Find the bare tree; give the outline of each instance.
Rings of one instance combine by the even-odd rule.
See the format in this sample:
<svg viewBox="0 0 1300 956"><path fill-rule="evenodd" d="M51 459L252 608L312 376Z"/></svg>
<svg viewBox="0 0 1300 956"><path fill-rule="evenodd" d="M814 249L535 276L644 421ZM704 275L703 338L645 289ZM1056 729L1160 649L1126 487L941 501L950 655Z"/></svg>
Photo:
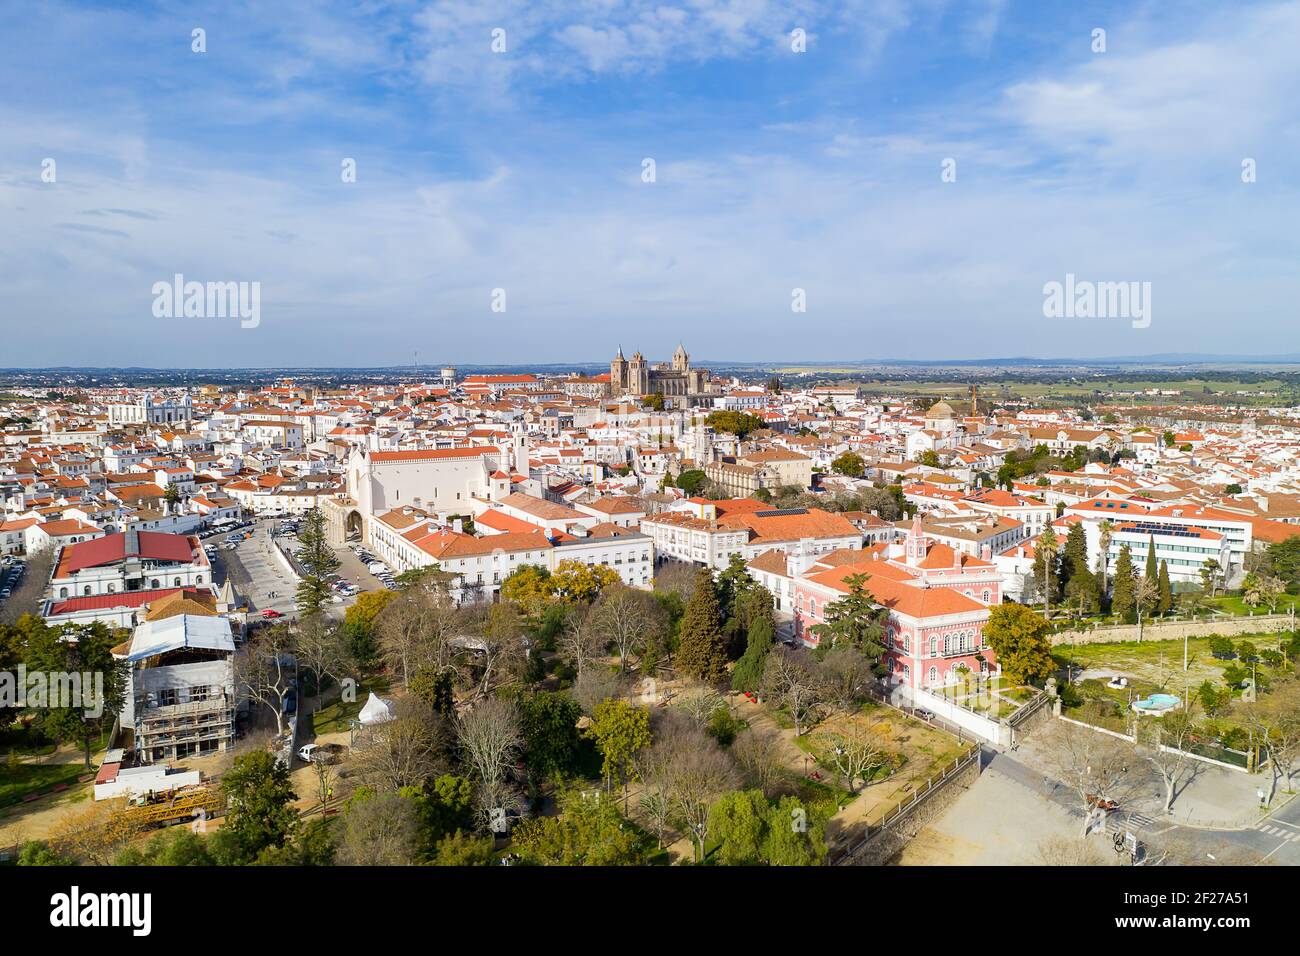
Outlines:
<svg viewBox="0 0 1300 956"><path fill-rule="evenodd" d="M704 843L707 836L709 811L715 799L738 785L739 775L733 761L708 734L697 728L692 727L669 737L668 744L674 749L666 769L667 776L665 794L675 806L677 817L693 838L696 863L702 862L705 850Z"/></svg>
<svg viewBox="0 0 1300 956"><path fill-rule="evenodd" d="M234 680L236 687L250 698L268 707L275 716L278 734L284 733L284 710L286 702L295 685L293 681L296 664L291 651L293 640L287 625L277 625L263 631L248 642L234 660Z"/></svg>
<svg viewBox="0 0 1300 956"><path fill-rule="evenodd" d="M293 636L293 651L300 665L312 673L316 689L316 700L315 709L319 709L323 679L327 676L338 680L351 658L345 636L337 622L322 614L313 614L302 620Z"/></svg>
<svg viewBox="0 0 1300 956"><path fill-rule="evenodd" d="M400 700L395 718L372 729L365 745L360 747L356 761L356 772L359 778L380 792L394 792L406 786L419 786L446 768L447 729L440 715L428 704L415 697L405 697Z"/></svg>
<svg viewBox="0 0 1300 956"><path fill-rule="evenodd" d="M619 657L620 671L626 670L629 656L642 652L647 640L660 631L665 623L661 606L650 594L620 584L604 589L594 607L595 627L606 643L613 645Z"/></svg>
<svg viewBox="0 0 1300 956"><path fill-rule="evenodd" d="M50 848L60 856L99 866L109 866L117 854L128 846L142 833L143 826L138 815L127 812L126 799L120 798L94 804L66 815L53 827L47 838Z"/></svg>
<svg viewBox="0 0 1300 956"><path fill-rule="evenodd" d="M523 672L528 650L523 625L515 605L508 601L479 606L473 610L468 629L471 633L461 639L471 651L469 658L479 674L477 691L481 695L486 695L498 686L519 679Z"/></svg>
<svg viewBox="0 0 1300 956"><path fill-rule="evenodd" d="M1106 865L1107 860L1094 844L1084 841L1059 837L1050 837L1036 846L1033 862L1038 865L1051 866L1097 866Z"/></svg>
<svg viewBox="0 0 1300 956"><path fill-rule="evenodd" d="M621 696L622 684L618 676L605 667L588 667L577 679L572 690L572 696L587 714L593 714L597 704L609 698Z"/></svg>
<svg viewBox="0 0 1300 956"><path fill-rule="evenodd" d="M774 648L767 658L763 679L764 692L770 698L787 709L794 723L796 736L801 736L823 700L825 692L824 683L809 653L805 650L795 650L779 646Z"/></svg>
<svg viewBox="0 0 1300 956"><path fill-rule="evenodd" d="M573 667L579 679L586 673L592 664L598 662L605 650L606 640L601 631L594 610L583 608L577 608L569 615L559 637L558 648L561 657Z"/></svg>
<svg viewBox="0 0 1300 956"><path fill-rule="evenodd" d="M858 778L866 779L876 770L889 764L889 753L881 744L879 736L870 728L861 726L857 721L848 721L842 729L820 732L811 740L818 760L834 769L843 777L850 794L856 793Z"/></svg>
<svg viewBox="0 0 1300 956"><path fill-rule="evenodd" d="M684 605L689 603L698 581L697 570L691 565L684 562L670 561L662 566L654 575L654 589L660 592L677 594Z"/></svg>
<svg viewBox="0 0 1300 956"><path fill-rule="evenodd" d="M326 813L333 791L333 785L336 774L332 756L317 749L312 756L311 764L316 780L317 792L322 814Z"/></svg>
<svg viewBox="0 0 1300 956"><path fill-rule="evenodd" d="M1139 752L1154 769L1163 783L1165 792L1163 808L1166 813L1172 813L1172 806L1178 791L1178 786L1194 768L1187 749L1192 742L1194 723L1190 711L1168 712L1144 726L1139 724Z"/></svg>
<svg viewBox="0 0 1300 956"><path fill-rule="evenodd" d="M715 712L728 706L726 698L711 687L705 686L680 694L673 702L673 706L690 717L694 724L702 729L707 727Z"/></svg>
<svg viewBox="0 0 1300 956"><path fill-rule="evenodd" d="M467 760L477 780L479 807L485 821L491 823L496 810L513 806L518 800L517 789L510 784L508 775L518 758L524 743L516 708L512 703L496 698L489 698L479 702L459 719L458 736Z"/></svg>
<svg viewBox="0 0 1300 956"><path fill-rule="evenodd" d="M403 591L380 612L376 622L376 630L381 650L388 665L401 673L403 684L408 684L411 677L423 666L429 666L439 673L457 670L462 650L455 642L463 630L463 614L442 588L415 586Z"/></svg>
<svg viewBox="0 0 1300 956"><path fill-rule="evenodd" d="M1130 775L1129 767L1136 755L1119 740L1104 733L1063 721L1057 722L1041 739L1045 745L1048 768L1078 797L1084 817L1080 835L1086 835L1092 812L1112 804L1117 805L1136 792L1137 775Z"/></svg>
<svg viewBox="0 0 1300 956"><path fill-rule="evenodd" d="M674 810L673 803L664 791L656 787L655 789L647 789L639 801L639 806L642 813L649 822L656 836L658 849L663 849L666 837L670 831Z"/></svg>
<svg viewBox="0 0 1300 956"><path fill-rule="evenodd" d="M340 864L355 866L402 866L414 864L416 858L420 825L418 811L413 801L395 793L373 795L353 803L344 816L336 858Z"/></svg>
<svg viewBox="0 0 1300 956"><path fill-rule="evenodd" d="M1138 641L1142 640L1144 621L1144 612L1153 607L1158 599L1159 591L1157 582L1145 577L1140 577L1135 580L1133 593L1137 617L1138 635Z"/></svg>
<svg viewBox="0 0 1300 956"><path fill-rule="evenodd" d="M858 704L865 699L868 688L874 681L869 658L856 648L849 645L841 644L830 649L818 666L825 687L827 699L840 710L849 711L855 710Z"/></svg>
<svg viewBox="0 0 1300 956"><path fill-rule="evenodd" d="M1300 682L1292 680L1277 684L1267 697L1248 708L1248 718L1253 735L1269 758L1272 772L1269 800L1275 795L1279 780L1289 793L1296 763L1300 756Z"/></svg>
<svg viewBox="0 0 1300 956"><path fill-rule="evenodd" d="M764 733L748 727L738 735L731 748L731 752L738 764L747 785L758 787L769 797L785 792L789 786L792 774L781 758L780 737L774 733Z"/></svg>

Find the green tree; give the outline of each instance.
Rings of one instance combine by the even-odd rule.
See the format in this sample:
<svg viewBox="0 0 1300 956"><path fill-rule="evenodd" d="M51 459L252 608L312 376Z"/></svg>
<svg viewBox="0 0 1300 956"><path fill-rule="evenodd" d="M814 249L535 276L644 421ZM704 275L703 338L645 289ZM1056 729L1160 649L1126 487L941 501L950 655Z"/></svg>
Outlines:
<svg viewBox="0 0 1300 956"><path fill-rule="evenodd" d="M1111 606L1113 612L1128 621L1136 610L1136 584L1131 554L1128 545L1121 545L1120 553L1115 568Z"/></svg>
<svg viewBox="0 0 1300 956"><path fill-rule="evenodd" d="M519 700L521 727L524 739L524 761L535 784L544 779L556 778L576 772L583 745L581 735L577 725L582 716L582 708L568 693L539 691L521 696Z"/></svg>
<svg viewBox="0 0 1300 956"><path fill-rule="evenodd" d="M528 862L540 865L563 866L636 866L645 862L651 841L643 831L620 813L616 804L599 791L568 792L561 799L560 815L528 819L517 827L512 836L512 844Z"/></svg>
<svg viewBox="0 0 1300 956"><path fill-rule="evenodd" d="M983 632L985 644L993 650L1005 676L1016 684L1046 679L1055 672L1055 664L1051 656L1047 622L1032 609L1024 605L1007 603L992 608Z"/></svg>
<svg viewBox="0 0 1300 956"><path fill-rule="evenodd" d="M725 677L727 661L726 642L721 626L721 613L711 571L706 567L699 570L695 589L687 605L679 627L678 647L675 659L677 670L687 676L709 683L717 683Z"/></svg>
<svg viewBox="0 0 1300 956"><path fill-rule="evenodd" d="M695 469L689 469L679 473L675 480L676 487L682 490L689 497L695 496L708 479L703 470Z"/></svg>
<svg viewBox="0 0 1300 956"><path fill-rule="evenodd" d="M1058 567L1058 540L1053 528L1049 524L1039 538L1036 546L1033 573L1043 596L1044 608L1044 617L1050 619L1051 603L1059 592L1060 579Z"/></svg>
<svg viewBox="0 0 1300 956"><path fill-rule="evenodd" d="M832 461L831 468L835 473L851 477L859 477L865 472L865 462L861 456L853 452L844 452Z"/></svg>
<svg viewBox="0 0 1300 956"><path fill-rule="evenodd" d="M882 657L884 653L885 630L888 623L889 611L875 601L867 587L868 574L852 574L844 580L850 589L844 596L826 606L822 623L813 626L812 632L819 640L818 655L822 656L836 646L846 645L855 648L870 660L878 677L883 675Z"/></svg>
<svg viewBox="0 0 1300 956"><path fill-rule="evenodd" d="M429 705L435 713L448 717L454 714L454 675L450 670L440 669L436 666L426 664L420 666L410 680L407 688L410 694Z"/></svg>
<svg viewBox="0 0 1300 956"><path fill-rule="evenodd" d="M716 590L720 612L727 619L738 617L737 605L746 592L757 585L749 572L744 558L738 554L734 554L729 557L728 566L719 574L716 584Z"/></svg>
<svg viewBox="0 0 1300 956"><path fill-rule="evenodd" d="M500 590L502 598L515 602L523 613L534 619L540 616L549 602L553 599L555 588L549 569L542 565L526 564L517 568L502 582Z"/></svg>
<svg viewBox="0 0 1300 956"><path fill-rule="evenodd" d="M420 823L419 843L425 856L436 854L438 844L450 835L462 830L471 830L474 824L476 788L473 781L465 777L451 774L444 774L426 782L419 788L405 787L398 791L414 800Z"/></svg>
<svg viewBox="0 0 1300 956"><path fill-rule="evenodd" d="M742 692L756 692L761 688L767 657L774 645L774 633L773 626L768 619L759 619L749 630L745 652L737 662L732 674L732 689Z"/></svg>
<svg viewBox="0 0 1300 956"><path fill-rule="evenodd" d="M1085 532L1081 521L1070 525L1062 552L1062 566L1061 570L1062 584L1067 585L1075 573L1080 570L1087 570L1087 545Z"/></svg>
<svg viewBox="0 0 1300 956"><path fill-rule="evenodd" d="M761 790L747 790L728 793L719 798L710 809L708 821L709 838L718 842L717 861L724 865L754 865L764 862L763 855L771 807Z"/></svg>
<svg viewBox="0 0 1300 956"><path fill-rule="evenodd" d="M718 410L710 413L706 418L706 424L718 432L725 432L733 434L742 439L752 432L764 427L762 420L756 416L746 413L727 410Z"/></svg>
<svg viewBox="0 0 1300 956"><path fill-rule="evenodd" d="M349 654L363 672L372 673L380 666L379 649L375 628L377 617L396 596L396 592L385 589L359 594L354 604L347 608L344 616L343 633Z"/></svg>
<svg viewBox="0 0 1300 956"><path fill-rule="evenodd" d="M651 742L649 712L620 699L608 698L595 705L592 724L588 730L602 756L602 775L608 791L616 781L623 788L625 801L627 796L627 784L633 773L635 757Z"/></svg>
<svg viewBox="0 0 1300 956"><path fill-rule="evenodd" d="M818 809L807 807L798 797L786 796L777 801L769 812L762 853L764 859L770 866L815 866L823 864L828 850L824 836L825 814Z"/></svg>
<svg viewBox="0 0 1300 956"><path fill-rule="evenodd" d="M1167 614L1173 606L1173 594L1166 561L1162 560L1159 564L1158 579L1158 593L1157 612L1161 614Z"/></svg>
<svg viewBox="0 0 1300 956"><path fill-rule="evenodd" d="M1232 696L1231 691L1225 687L1221 688L1206 680L1198 687L1197 698L1206 715L1211 718L1219 716L1226 712L1230 705Z"/></svg>
<svg viewBox="0 0 1300 956"><path fill-rule="evenodd" d="M47 675L48 693L44 701L35 702L36 724L47 737L60 741L82 743L85 767L91 767L92 743L102 737L112 726L124 703L127 681L126 662L113 656L112 649L121 640L101 621L52 629L36 619L24 617L19 623L26 642L23 657L29 674L40 673ZM66 700L56 699L55 674L75 675L75 682L67 688L78 699Z"/></svg>
<svg viewBox="0 0 1300 956"><path fill-rule="evenodd" d="M621 578L615 568L604 565L590 565L572 558L559 562L551 579L553 591L558 597L571 603L581 602L592 603L605 588L621 582Z"/></svg>
<svg viewBox="0 0 1300 956"><path fill-rule="evenodd" d="M333 593L329 585L328 575L337 569L340 563L327 539L325 516L319 508L312 508L305 514L301 523L298 538L301 548L296 558L304 572L297 589L297 608L303 616L319 613L332 599Z"/></svg>
<svg viewBox="0 0 1300 956"><path fill-rule="evenodd" d="M113 862L115 866L210 866L215 865L204 838L182 827L176 827L157 834L142 845L129 847L120 852Z"/></svg>
<svg viewBox="0 0 1300 956"><path fill-rule="evenodd" d="M254 750L235 758L231 767L222 777L221 788L227 799L227 816L222 829L232 835L245 860L253 860L267 847L282 846L294 833L298 818L293 803L297 796L290 781L288 768L266 750Z"/></svg>
<svg viewBox="0 0 1300 956"><path fill-rule="evenodd" d="M29 841L22 844L16 863L20 866L71 866L76 865L76 861L70 857L66 857L50 847L45 841Z"/></svg>
<svg viewBox="0 0 1300 956"><path fill-rule="evenodd" d="M438 842L431 864L437 866L458 867L491 865L494 859L494 840L490 837L476 837L458 830Z"/></svg>

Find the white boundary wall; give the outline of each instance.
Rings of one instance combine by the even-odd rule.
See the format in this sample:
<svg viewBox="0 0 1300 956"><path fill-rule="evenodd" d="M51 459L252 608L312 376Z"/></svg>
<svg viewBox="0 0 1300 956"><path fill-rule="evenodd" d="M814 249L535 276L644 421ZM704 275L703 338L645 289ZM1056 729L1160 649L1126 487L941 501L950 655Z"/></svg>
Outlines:
<svg viewBox="0 0 1300 956"><path fill-rule="evenodd" d="M961 707L945 699L923 690L905 685L900 685L890 690L890 699L896 706L903 705L927 710L977 737L997 746L1009 746L1011 741L1011 728L997 721Z"/></svg>

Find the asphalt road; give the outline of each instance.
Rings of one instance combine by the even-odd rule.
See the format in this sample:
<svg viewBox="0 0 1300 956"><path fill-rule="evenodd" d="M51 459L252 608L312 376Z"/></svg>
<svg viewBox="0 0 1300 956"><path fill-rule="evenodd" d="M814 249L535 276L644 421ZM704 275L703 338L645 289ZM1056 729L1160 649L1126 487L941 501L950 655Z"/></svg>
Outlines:
<svg viewBox="0 0 1300 956"><path fill-rule="evenodd" d="M1110 827L1131 828L1157 855L1162 845L1177 844L1182 848L1189 848L1208 865L1217 862L1265 862L1272 865L1300 865L1300 799L1293 799L1251 828L1235 830L1217 830L1186 826L1143 814L1134 814L1131 819L1113 819ZM986 766L993 767L1040 797L1057 803L1082 821L1082 812L1077 794L1066 786L1017 760L1014 755L985 750Z"/></svg>

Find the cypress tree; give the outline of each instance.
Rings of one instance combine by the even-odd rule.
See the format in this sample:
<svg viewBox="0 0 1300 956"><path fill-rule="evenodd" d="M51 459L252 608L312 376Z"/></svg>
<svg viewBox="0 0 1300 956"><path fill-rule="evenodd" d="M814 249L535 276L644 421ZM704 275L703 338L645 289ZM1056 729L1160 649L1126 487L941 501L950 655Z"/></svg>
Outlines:
<svg viewBox="0 0 1300 956"><path fill-rule="evenodd" d="M701 569L697 577L697 584L680 623L679 644L675 659L677 669L685 675L710 683L717 683L725 677L727 660L726 641L720 623L721 611L711 571L707 567Z"/></svg>
<svg viewBox="0 0 1300 956"><path fill-rule="evenodd" d="M1155 583L1158 575L1154 544L1154 540L1153 535L1149 537L1149 543L1144 570L1144 578Z"/></svg>
<svg viewBox="0 0 1300 956"><path fill-rule="evenodd" d="M1135 609L1135 598L1133 566L1129 546L1123 545L1115 567L1112 603L1112 612L1127 620Z"/></svg>
<svg viewBox="0 0 1300 956"><path fill-rule="evenodd" d="M774 633L771 618L759 617L749 629L748 642L745 652L738 661L732 673L732 689L743 692L757 691L761 685L768 655L774 645Z"/></svg>
<svg viewBox="0 0 1300 956"><path fill-rule="evenodd" d="M1160 614L1166 614L1171 610L1173 603L1173 595L1168 573L1167 562L1162 560L1159 565L1158 588L1158 600L1157 609Z"/></svg>
<svg viewBox="0 0 1300 956"><path fill-rule="evenodd" d="M1088 571L1087 562L1087 547L1086 536L1081 522L1071 526L1068 532L1063 552L1062 582L1064 586L1068 586L1070 580L1076 573Z"/></svg>

